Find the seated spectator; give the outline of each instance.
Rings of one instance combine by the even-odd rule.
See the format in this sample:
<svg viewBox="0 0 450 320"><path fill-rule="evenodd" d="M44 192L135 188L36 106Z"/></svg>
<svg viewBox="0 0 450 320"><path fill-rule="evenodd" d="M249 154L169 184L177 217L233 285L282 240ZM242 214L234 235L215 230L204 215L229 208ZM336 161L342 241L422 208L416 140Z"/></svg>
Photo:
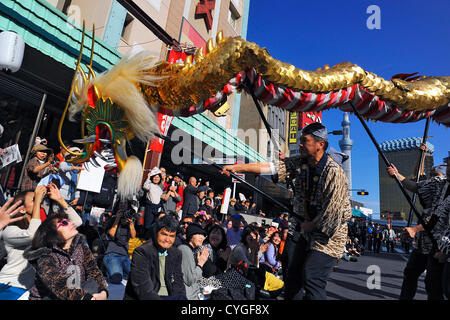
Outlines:
<svg viewBox="0 0 450 320"><path fill-rule="evenodd" d="M113 216L108 221L105 230L108 240L108 245L103 259L103 263L106 269L108 281L114 284L118 284L121 283L122 279L127 279L130 271L131 260L128 255L129 243L130 238L136 238L135 220L130 217L127 201L117 203L113 212Z"/></svg>
<svg viewBox="0 0 450 320"><path fill-rule="evenodd" d="M203 211L211 218L217 219L216 218L213 209L212 205L211 207L212 201L212 199L210 198L206 198L205 200L205 204L199 207L199 211Z"/></svg>
<svg viewBox="0 0 450 320"><path fill-rule="evenodd" d="M259 235L258 231L255 227L251 226L247 226L242 232L240 241L232 250L230 256L228 260L227 268L233 267L237 265L240 261L243 261L249 265L249 266L258 267L259 263L260 255L260 248Z"/></svg>
<svg viewBox="0 0 450 320"><path fill-rule="evenodd" d="M45 196L48 195L50 199L56 201L63 209L75 226L78 227L83 223L81 219L72 207L70 207L60 194L58 189L53 183L48 186L38 186L34 192L27 191L22 192L15 196L14 201L23 203L23 208L20 212L25 214L26 218L9 225L3 231L2 236L7 255L7 262L3 267L0 272L0 300L15 300L32 287L35 279L35 271L31 264L23 256L25 249L30 245L35 234L41 223L41 205Z"/></svg>
<svg viewBox="0 0 450 320"><path fill-rule="evenodd" d="M173 217L165 216L155 222L156 225L154 237L134 250L131 266L131 269L128 282L126 286L124 300L158 300L162 299L171 300L186 300L186 295L185 286L183 280L183 274L181 269L182 259L181 252L174 245L175 240L178 227L178 223Z"/></svg>
<svg viewBox="0 0 450 320"><path fill-rule="evenodd" d="M194 223L188 226L186 232L186 238L187 244L183 244L178 247L182 254L182 266L183 278L186 290L186 296L188 300L203 300L203 294L202 289L198 283L198 282L202 277L203 272L202 268L208 259L209 255L208 249L202 246L206 235L206 231L202 229L200 225Z"/></svg>
<svg viewBox="0 0 450 320"><path fill-rule="evenodd" d="M26 165L26 168L24 172L24 175L20 190L23 191L34 191L42 178L51 173L56 173L56 168L53 163L54 159L53 150L49 148L42 144L37 144L32 148L31 153L32 157L31 158Z"/></svg>
<svg viewBox="0 0 450 320"><path fill-rule="evenodd" d="M203 267L203 275L205 278L222 273L226 270L227 264L228 259L231 252L231 248L227 245L227 241L226 234L224 230L221 226L216 224L211 224L207 230L207 236L205 242L205 246L209 252L209 257L207 261Z"/></svg>
<svg viewBox="0 0 450 320"><path fill-rule="evenodd" d="M241 226L241 216L237 214L236 214L231 217L231 220L232 224L231 228L227 229L226 233L227 235L227 241L232 250L241 240L242 231Z"/></svg>
<svg viewBox="0 0 450 320"><path fill-rule="evenodd" d="M281 267L281 263L279 260L278 252L279 254L279 248L282 238L281 239L281 234L277 231L276 231L271 234L268 244L267 251L265 251L260 260L260 264L263 263L267 265L274 273L278 273L280 271Z"/></svg>
<svg viewBox="0 0 450 320"><path fill-rule="evenodd" d="M248 214L253 215L257 215L257 212L256 203L252 203L248 211Z"/></svg>
<svg viewBox="0 0 450 320"><path fill-rule="evenodd" d="M349 261L356 262L357 260L355 251L356 251L350 237L347 237L346 244L345 243L344 253L342 258L347 261Z"/></svg>
<svg viewBox="0 0 450 320"><path fill-rule="evenodd" d="M214 211L220 204L220 203L215 200L215 194L213 190L211 189L210 188L207 192L206 197L212 200L210 205Z"/></svg>
<svg viewBox="0 0 450 320"><path fill-rule="evenodd" d="M228 211L227 210L227 215L232 216L238 213L238 211L236 207L235 208L236 203L236 199L235 198L231 198L229 202Z"/></svg>
<svg viewBox="0 0 450 320"><path fill-rule="evenodd" d="M36 270L35 284L30 291L29 300L107 300L108 292L106 283L90 250L76 229L76 225L69 219L68 214L58 213L49 216L37 230L30 248L25 251L24 255Z"/></svg>

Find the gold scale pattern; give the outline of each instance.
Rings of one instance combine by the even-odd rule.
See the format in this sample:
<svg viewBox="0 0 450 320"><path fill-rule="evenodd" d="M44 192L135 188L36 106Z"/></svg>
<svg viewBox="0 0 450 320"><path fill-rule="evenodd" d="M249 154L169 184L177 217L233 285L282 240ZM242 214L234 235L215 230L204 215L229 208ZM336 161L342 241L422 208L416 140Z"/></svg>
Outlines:
<svg viewBox="0 0 450 320"><path fill-rule="evenodd" d="M190 107L213 96L218 92L222 90L228 81L247 68L252 67L268 81L294 89L309 91L317 93L338 90L358 84L385 101L389 101L401 109L419 111L433 109L450 103L450 77L424 77L413 82L396 79L388 81L349 62L340 63L332 67L325 66L314 71L307 71L299 69L291 64L274 59L267 51L256 44L237 37L224 38L220 32L216 39L216 47L213 46L212 38L208 41L205 56L201 47L197 52L194 59L195 65L190 58L183 64L169 65L163 61L158 63L154 68L146 71L167 77L155 87L142 85L142 90L150 103L175 110Z"/></svg>

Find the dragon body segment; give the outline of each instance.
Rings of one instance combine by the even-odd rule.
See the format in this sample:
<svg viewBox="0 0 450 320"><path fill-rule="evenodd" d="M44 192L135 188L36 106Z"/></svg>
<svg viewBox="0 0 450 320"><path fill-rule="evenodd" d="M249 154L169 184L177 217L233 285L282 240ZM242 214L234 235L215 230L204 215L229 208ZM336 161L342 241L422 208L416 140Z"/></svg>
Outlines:
<svg viewBox="0 0 450 320"><path fill-rule="evenodd" d="M205 55L201 47L197 52L193 61L189 55L184 64L170 65L164 61L153 63L153 58L144 51L132 57L126 57L110 70L95 77L92 68L92 51L88 77L80 67L81 51L69 98L60 123L59 132L60 143L70 153L77 156L73 161L80 162L100 156L102 151L111 151L113 162L109 165L119 171L119 195L123 198L131 197L139 187L143 172L139 160L126 156L126 142L134 137L146 142L159 129L155 115L156 111L173 116L189 116L209 110L220 116L225 114L227 96L235 91L246 90L262 102L282 108L291 112L318 111L336 108L352 112L348 102L352 102L365 119L399 123L412 122L429 117L439 123L450 126L450 77L430 77L399 74L388 81L351 63L345 62L331 67L327 65L314 71L305 71L271 57L267 50L238 37L224 39L221 32L216 37L216 48L211 39L207 43ZM68 107L71 115L82 112L81 139L76 141L86 144L84 152L78 154L69 151L62 143L61 131Z"/></svg>

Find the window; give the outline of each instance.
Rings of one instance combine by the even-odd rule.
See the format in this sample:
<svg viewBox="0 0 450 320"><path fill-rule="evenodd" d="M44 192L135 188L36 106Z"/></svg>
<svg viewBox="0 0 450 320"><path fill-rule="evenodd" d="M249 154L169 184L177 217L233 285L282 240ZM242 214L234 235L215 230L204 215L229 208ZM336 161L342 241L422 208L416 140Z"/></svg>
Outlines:
<svg viewBox="0 0 450 320"><path fill-rule="evenodd" d="M46 0L57 9L67 15L68 12L67 12L71 4L72 0Z"/></svg>
<svg viewBox="0 0 450 320"><path fill-rule="evenodd" d="M128 13L127 12L125 19L121 35L121 37L127 40L129 35L129 31L131 24L134 20L134 18Z"/></svg>
<svg viewBox="0 0 450 320"><path fill-rule="evenodd" d="M228 21L231 26L236 30L238 21L240 19L240 15L238 11L235 7L232 1L230 4L228 15Z"/></svg>

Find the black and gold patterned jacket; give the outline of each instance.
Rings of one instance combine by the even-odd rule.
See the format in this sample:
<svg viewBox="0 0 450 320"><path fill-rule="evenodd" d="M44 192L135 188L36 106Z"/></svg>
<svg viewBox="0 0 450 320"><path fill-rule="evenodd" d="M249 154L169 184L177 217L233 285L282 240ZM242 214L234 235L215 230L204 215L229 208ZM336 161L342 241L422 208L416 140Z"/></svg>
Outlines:
<svg viewBox="0 0 450 320"><path fill-rule="evenodd" d="M333 160L327 153L317 166L322 166L319 170L310 167L305 164L302 164L301 157L297 156L274 162L275 170L278 175L279 182L285 182L287 175L294 181L294 216L290 218L290 228L289 233L294 236L300 232L299 221L303 218L314 223L314 228L312 232L308 233L301 231L301 233L308 241L310 249L319 251L338 259L342 257L348 232L347 222L352 218L349 187L347 178L341 166ZM305 174L304 170L310 170L309 174ZM305 201L307 196L309 201Z"/></svg>

